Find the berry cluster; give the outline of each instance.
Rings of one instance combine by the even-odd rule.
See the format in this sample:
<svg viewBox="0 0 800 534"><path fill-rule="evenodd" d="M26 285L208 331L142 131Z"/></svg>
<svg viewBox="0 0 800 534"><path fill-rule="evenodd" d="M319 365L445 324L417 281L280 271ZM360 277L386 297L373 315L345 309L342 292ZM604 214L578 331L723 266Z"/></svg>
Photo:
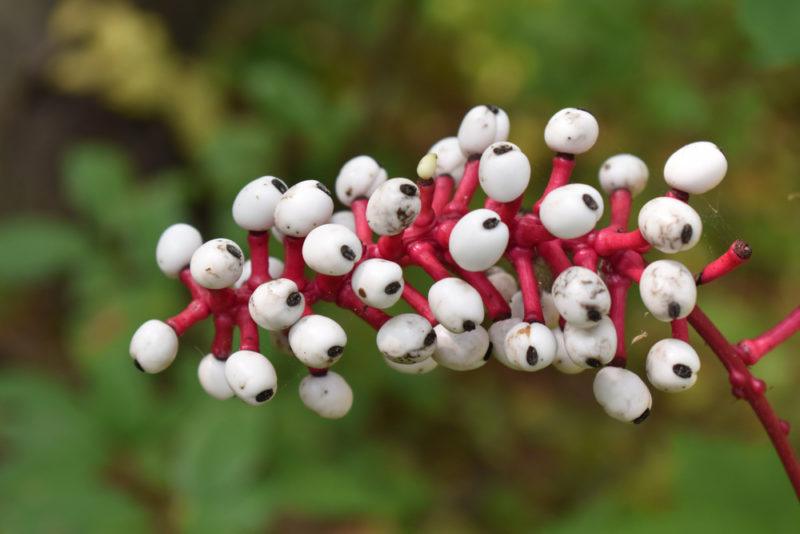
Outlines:
<svg viewBox="0 0 800 534"><path fill-rule="evenodd" d="M354 398L346 380L330 369L344 354L348 335L334 319L314 313L313 303L323 300L350 310L377 329L376 346L391 369L410 374L427 373L440 366L459 371L477 369L493 357L512 370L536 372L550 365L568 375L596 368L593 390L596 400L611 417L638 425L651 414L652 396L644 380L626 368L625 307L630 284L638 283L642 302L653 318L671 324L671 336L654 343L646 356L646 381L659 390L678 393L695 385L701 367L700 358L688 341L688 324L692 325L727 367L735 397L747 399L765 426L796 488L800 492L800 469L786 438L789 424L777 418L764 397L765 383L752 376L747 368L800 328L800 307L763 336L734 345L725 339L696 305L697 287L728 273L751 257L751 248L740 240L697 275L676 260L645 261L643 254L652 248L669 255L695 247L703 231L702 219L688 203L689 194L703 194L721 183L727 171L726 157L712 142L695 142L670 155L663 172L669 191L642 206L635 229L628 229L632 197L645 190L649 168L636 156L621 153L606 160L599 169L599 185L609 196L610 224L598 227L607 206L600 192L587 184L569 183L576 156L593 148L599 133L597 120L585 110L568 108L555 113L544 130L545 143L556 153L543 195L526 210L521 204L531 177L531 163L519 147L507 141L510 124L506 112L494 106L478 106L467 112L456 135L437 142L417 166L418 181L391 177L371 156L354 157L339 170L334 194L348 210L335 212L333 195L320 181L304 180L289 188L281 179L266 175L247 184L233 201L233 220L248 233L249 261L237 243L221 237L204 243L198 231L186 224L171 225L161 236L156 251L158 265L166 275L179 278L193 296L189 305L174 318L145 322L132 337L130 352L138 369L152 374L164 370L177 356L179 336L195 323L211 315L216 331L210 353L201 360L198 371L201 387L219 400L235 396L254 406L270 400L278 389L276 371L260 350L258 327L277 333L310 374L299 385L303 403L322 417L337 418L347 414ZM425 296L404 279L404 266L419 265L435 282ZM269 231L283 244L285 263L268 256ZM403 299L415 312L390 316L384 311ZM468 206L479 186L487 196L484 207L470 211ZM233 328L240 330L239 350L232 351ZM496 264L504 258L516 275Z"/></svg>

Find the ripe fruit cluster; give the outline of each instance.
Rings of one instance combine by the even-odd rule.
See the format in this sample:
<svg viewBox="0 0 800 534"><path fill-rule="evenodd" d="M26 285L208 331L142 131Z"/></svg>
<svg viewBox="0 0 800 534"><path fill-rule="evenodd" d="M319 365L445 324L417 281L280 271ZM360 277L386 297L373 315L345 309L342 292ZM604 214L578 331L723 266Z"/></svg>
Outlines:
<svg viewBox="0 0 800 534"><path fill-rule="evenodd" d="M689 194L703 194L720 184L727 171L727 159L713 143L702 141L684 146L669 157L662 172L670 190L646 203L638 213L637 228L629 229L632 197L644 191L649 175L646 163L629 153L610 157L599 169L599 183L609 200L589 184L569 183L576 156L591 149L600 133L596 119L585 110L570 108L557 112L545 126L544 141L555 154L543 196L523 210L523 197L531 178L531 161L509 140L509 115L495 106L476 106L465 115L456 135L437 142L417 166L418 179L392 178L371 156L357 156L344 164L335 182L335 196L349 210L334 212L334 196L319 180L304 180L290 187L281 179L266 175L247 184L233 202L233 220L248 233L249 260L237 244L223 237L204 242L197 230L183 223L169 227L160 238L155 255L164 274L179 278L193 296L189 305L174 318L146 321L132 337L130 352L138 369L154 374L168 367L178 352L178 337L197 321L213 316L215 335L210 353L199 364L200 385L212 396L223 399L235 396L254 406L270 400L277 391L277 377L271 362L261 353L258 327L283 335L292 353L311 373L299 384L302 402L324 418L344 417L354 399L346 380L330 369L345 354L348 334L334 319L313 313L313 304L324 299L352 311L376 329L376 347L390 368L407 374L427 373L439 366L459 371L477 369L493 358L511 369L531 373L551 366L568 375L594 369L595 399L612 418L638 425L651 413L652 397L648 385L666 392L680 392L695 385L702 363L689 341L688 324L692 325L727 367L735 396L748 400L767 429L796 488L800 489L800 470L786 439L789 425L777 418L763 396L765 384L751 375L747 367L800 328L800 307L765 335L732 346L696 306L697 287L723 275L750 258L751 248L740 240L696 276L683 264L670 258L646 262L642 254L653 248L669 256L696 246L703 232L702 219L688 203ZM646 356L646 381L626 368L625 307L630 284L638 283L643 305L655 319L671 324L671 336L654 343ZM425 296L404 279L404 267L419 265L435 282ZM269 231L283 244L285 264L268 256ZM384 311L403 299L415 312L391 316ZM470 210L468 206L479 186L487 196L483 208ZM232 348L234 327L240 331L238 351ZM610 211L609 224L599 227L605 211ZM515 274L496 264L505 258Z"/></svg>

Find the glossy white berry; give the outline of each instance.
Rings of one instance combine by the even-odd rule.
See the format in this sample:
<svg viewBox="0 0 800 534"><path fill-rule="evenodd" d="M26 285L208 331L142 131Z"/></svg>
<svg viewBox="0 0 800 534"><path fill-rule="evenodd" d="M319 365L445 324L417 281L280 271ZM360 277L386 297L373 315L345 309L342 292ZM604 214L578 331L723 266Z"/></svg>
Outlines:
<svg viewBox="0 0 800 534"><path fill-rule="evenodd" d="M241 350L230 355L225 363L225 376L228 384L236 396L248 404L253 405L263 404L271 399L277 391L277 377L274 367L268 359L258 352L245 350Z"/></svg>
<svg viewBox="0 0 800 534"><path fill-rule="evenodd" d="M727 171L727 161L724 155L715 144L705 141L701 141L686 145L678 150L669 157L664 168L665 181L673 188L691 194L702 194L716 187L724 178Z"/></svg>
<svg viewBox="0 0 800 534"><path fill-rule="evenodd" d="M554 281L551 289L555 306L561 316L568 322L578 327L589 327L597 323L609 312L611 304L610 294L605 283L597 274L590 270L579 266L573 266L563 271Z"/></svg>
<svg viewBox="0 0 800 534"><path fill-rule="evenodd" d="M663 321L670 321L688 316L695 307L697 294L696 284L691 272L681 263L671 260L659 260L650 264L644 269L639 284L640 296L646 308L657 319Z"/></svg>
<svg viewBox="0 0 800 534"><path fill-rule="evenodd" d="M286 235L296 237L304 237L314 228L327 222L333 214L334 206L330 191L320 182L316 180L305 180L289 188L280 199L275 210L275 224L279 231Z"/></svg>
<svg viewBox="0 0 800 534"><path fill-rule="evenodd" d="M603 316L600 321L589 328L579 328L567 322L563 331L565 351L575 365L585 368L597 368L610 363L615 354L617 346L617 337L614 324L608 316Z"/></svg>
<svg viewBox="0 0 800 534"><path fill-rule="evenodd" d="M274 225L274 215L277 204L288 189L286 184L281 179L271 176L265 176L256 179L247 184L238 194L233 203L232 212L234 220L238 226L249 231L266 231Z"/></svg>
<svg viewBox="0 0 800 534"><path fill-rule="evenodd" d="M148 320L137 329L130 342L129 351L136 367L141 370L148 373L158 373L167 368L175 359L178 349L178 337L174 330L167 324L159 320Z"/></svg>
<svg viewBox="0 0 800 534"><path fill-rule="evenodd" d="M457 136L462 152L467 155L483 153L486 148L493 143L506 140L508 136L510 123L507 114L501 109L492 105L481 105L470 109L464 117L460 125Z"/></svg>
<svg viewBox="0 0 800 534"><path fill-rule="evenodd" d="M348 383L338 374L329 370L326 374L319 376L309 375L303 378L299 385L299 395L304 405L322 417L330 419L338 419L343 417L349 412L353 402L353 393Z"/></svg>
<svg viewBox="0 0 800 534"><path fill-rule="evenodd" d="M433 284L428 293L428 302L437 321L450 330L457 333L475 329L484 320L484 312L483 303L479 293L468 283L458 278L451 277L440 280Z"/></svg>
<svg viewBox="0 0 800 534"><path fill-rule="evenodd" d="M505 349L505 340L507 335L510 330L520 324L522 318L511 318L494 322L490 327L488 331L492 350L492 356L505 366L515 370L519 370L518 366L508 358Z"/></svg>
<svg viewBox="0 0 800 534"><path fill-rule="evenodd" d="M413 375L426 374L438 367L437 363L431 356L425 359L420 361L409 363L402 363L396 362L385 356L383 356L385 363L392 369L400 373Z"/></svg>
<svg viewBox="0 0 800 534"><path fill-rule="evenodd" d="M269 257L268 264L268 273L271 279L275 279L281 277L284 269L284 264L282 260L274 257ZM233 287L236 288L242 287L248 280L252 273L252 264L251 260L246 260L243 266L242 274Z"/></svg>
<svg viewBox="0 0 800 534"><path fill-rule="evenodd" d="M497 266L493 266L487 270L485 274L494 287L497 289L506 301L510 302L515 294L518 290L518 285L514 276L501 267Z"/></svg>
<svg viewBox="0 0 800 534"><path fill-rule="evenodd" d="M308 367L317 368L327 368L336 363L343 353L347 342L347 337L345 331L336 321L321 315L308 315L303 317L292 326L289 332L289 341L292 351L301 362Z"/></svg>
<svg viewBox="0 0 800 534"><path fill-rule="evenodd" d="M160 236L156 249L156 260L161 271L169 277L174 278L185 268L189 266L193 253L203 244L201 234L195 228L187 224L180 223L169 226Z"/></svg>
<svg viewBox="0 0 800 534"><path fill-rule="evenodd" d="M582 372L586 367L583 365L576 364L568 354L565 347L564 338L564 333L559 327L551 329L557 343L557 348L555 357L553 361L553 366L560 372L566 374L576 374Z"/></svg>
<svg viewBox="0 0 800 534"><path fill-rule="evenodd" d="M302 251L303 259L310 268L321 274L336 276L344 275L351 271L362 256L362 244L356 235L344 226L336 224L325 224L311 230L303 242Z"/></svg>
<svg viewBox="0 0 800 534"><path fill-rule="evenodd" d="M702 233L702 221L696 211L688 204L677 199L669 197L657 197L647 202L641 209L638 216L638 223L640 232L647 242L660 251L670 254L690 249L698 243Z"/></svg>
<svg viewBox="0 0 800 534"><path fill-rule="evenodd" d="M482 154L479 167L479 178L482 189L489 197L499 202L508 202L514 200L524 193L530 180L531 168L528 158L515 144L506 141L491 144Z"/></svg>
<svg viewBox="0 0 800 534"><path fill-rule="evenodd" d="M416 173L419 178L425 180L429 180L436 176L437 158L437 154L429 152L421 158L417 166Z"/></svg>
<svg viewBox="0 0 800 534"><path fill-rule="evenodd" d="M440 366L457 371L467 371L479 368L487 362L491 355L490 342L488 333L483 327L479 326L469 332L455 333L450 331L441 325L437 325L434 329L437 335L436 348L432 356Z"/></svg>
<svg viewBox="0 0 800 534"><path fill-rule="evenodd" d="M602 197L598 191L590 186L576 183L563 186L553 190L545 196L540 206L540 218L542 223L551 234L559 238L568 239L579 237L593 230L596 224L603 215L604 205Z"/></svg>
<svg viewBox="0 0 800 534"><path fill-rule="evenodd" d="M599 172L599 181L602 188L605 192L609 194L618 189L625 189L630 191L631 195L635 196L642 192L646 186L649 175L648 167L641 159L636 156L629 154L618 154L607 159L601 166Z"/></svg>
<svg viewBox="0 0 800 534"><path fill-rule="evenodd" d="M233 397L234 393L227 381L225 374L226 362L217 358L212 354L209 354L202 358L198 367L198 378L201 385L205 392L216 399L223 400Z"/></svg>
<svg viewBox="0 0 800 534"><path fill-rule="evenodd" d="M354 213L350 210L341 210L333 213L328 223L337 224L344 226L354 233L356 232L355 221Z"/></svg>
<svg viewBox="0 0 800 534"><path fill-rule="evenodd" d="M368 202L366 215L369 226L376 233L380 235L396 235L412 224L420 211L421 205L417 187L412 181L405 178L393 178L384 183L373 193Z"/></svg>
<svg viewBox="0 0 800 534"><path fill-rule="evenodd" d="M697 352L687 343L681 340L668 338L659 341L653 345L648 353L646 363L646 369L649 382L657 389L668 392L675 392L682 391L691 387L695 384L701 365Z"/></svg>
<svg viewBox="0 0 800 534"><path fill-rule="evenodd" d="M457 137L447 137L434 144L427 152L436 154L437 158L435 174L439 175L448 174L455 178L460 179L466 162L466 157L462 151Z"/></svg>
<svg viewBox="0 0 800 534"><path fill-rule="evenodd" d="M190 263L190 269L193 279L201 286L208 289L220 289L233 286L242 275L244 260L242 251L238 245L229 239L219 238L205 243L193 253Z"/></svg>
<svg viewBox="0 0 800 534"><path fill-rule="evenodd" d="M520 322L509 330L504 341L504 348L507 359L512 363L515 368L525 371L537 371L551 364L555 357L557 349L557 342L551 330L541 323L530 323Z"/></svg>
<svg viewBox="0 0 800 534"><path fill-rule="evenodd" d="M293 281L285 278L279 278L259 285L252 294L249 301L249 312L254 322L266 330L278 331L288 328L298 321L303 313L305 305L305 298Z"/></svg>
<svg viewBox="0 0 800 534"><path fill-rule="evenodd" d="M585 110L574 108L565 108L554 114L545 127L544 138L546 143L550 149L558 153L575 154L581 154L592 148L596 141L599 133L599 127L595 117Z"/></svg>
<svg viewBox="0 0 800 534"><path fill-rule="evenodd" d="M394 262L377 258L364 260L354 271L351 280L351 287L361 301L370 306L381 309L389 308L397 302L402 296L404 286L403 273L401 266Z"/></svg>
<svg viewBox="0 0 800 534"><path fill-rule="evenodd" d="M596 374L593 385L594 396L609 416L621 421L639 424L649 416L652 403L652 397L646 385L635 373L619 367L605 367Z"/></svg>
<svg viewBox="0 0 800 534"><path fill-rule="evenodd" d="M379 350L385 357L397 363L408 364L422 361L430 357L435 350L436 334L428 321L422 316L411 313L404 313L396 316L387 321L379 330L376 337L376 343Z"/></svg>
<svg viewBox="0 0 800 534"><path fill-rule="evenodd" d="M494 265L502 256L508 244L509 238L509 231L507 225L501 221L499 215L494 211L482 208L474 210L461 217L452 230L449 240L449 251L453 259L459 266L468 271L483 271Z"/></svg>
<svg viewBox="0 0 800 534"><path fill-rule="evenodd" d="M350 206L353 200L360 198L367 198L383 183L387 180L387 172L370 156L362 155L351 159L343 165L335 181L335 192L340 202L346 206Z"/></svg>

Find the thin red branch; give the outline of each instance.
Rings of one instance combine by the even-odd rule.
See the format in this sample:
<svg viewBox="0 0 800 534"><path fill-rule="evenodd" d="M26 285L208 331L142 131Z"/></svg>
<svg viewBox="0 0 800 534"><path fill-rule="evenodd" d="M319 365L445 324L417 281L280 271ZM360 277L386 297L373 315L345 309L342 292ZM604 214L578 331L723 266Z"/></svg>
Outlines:
<svg viewBox="0 0 800 534"><path fill-rule="evenodd" d="M407 281L405 281L403 289L402 298L414 309L416 313L422 316L433 325L438 324L432 312L428 302L424 295L422 294Z"/></svg>
<svg viewBox="0 0 800 534"><path fill-rule="evenodd" d="M368 199L362 198L357 198L351 204L351 209L354 216L356 232L355 232L364 247L366 247L372 243L372 231L367 221L366 212L368 201Z"/></svg>
<svg viewBox="0 0 800 534"><path fill-rule="evenodd" d="M724 275L729 273L747 261L752 256L752 249L747 243L741 240L736 240L726 251L723 255L710 263L697 275L696 280L697 285L706 284Z"/></svg>
<svg viewBox="0 0 800 534"><path fill-rule="evenodd" d="M304 238L298 238L285 235L283 240L285 257L284 258L284 268L283 277L293 281L301 291L305 288L307 281L305 274L305 262L302 255L302 249Z"/></svg>
<svg viewBox="0 0 800 534"><path fill-rule="evenodd" d="M437 216L442 214L447 204L450 199L455 186L454 179L449 175L440 175L435 178L435 186L432 207Z"/></svg>
<svg viewBox="0 0 800 534"><path fill-rule="evenodd" d="M615 229L627 230L629 219L631 211L632 200L632 196L629 190L622 188L613 191L610 195L610 226Z"/></svg>
<svg viewBox="0 0 800 534"><path fill-rule="evenodd" d="M467 161L462 179L459 183L452 200L446 206L444 212L451 214L461 214L466 213L470 202L479 184L479 178L478 171L480 160L479 154L477 157L472 157Z"/></svg>
<svg viewBox="0 0 800 534"><path fill-rule="evenodd" d="M738 346L742 349L744 361L749 365L753 365L773 349L790 338L800 330L800 306L789 313L785 318L772 328L755 338L741 341Z"/></svg>
<svg viewBox="0 0 800 534"><path fill-rule="evenodd" d="M541 196L534 205L533 210L534 214L538 214L540 205L544 198L553 190L569 183L575 164L574 156L567 154L556 154L552 161L552 167L549 179L545 189Z"/></svg>
<svg viewBox="0 0 800 534"><path fill-rule="evenodd" d="M523 299L524 315L525 322L544 322L544 318L541 305L537 280L534 272L532 253L529 249L515 248L508 252L508 256L512 263L517 274L518 279Z"/></svg>

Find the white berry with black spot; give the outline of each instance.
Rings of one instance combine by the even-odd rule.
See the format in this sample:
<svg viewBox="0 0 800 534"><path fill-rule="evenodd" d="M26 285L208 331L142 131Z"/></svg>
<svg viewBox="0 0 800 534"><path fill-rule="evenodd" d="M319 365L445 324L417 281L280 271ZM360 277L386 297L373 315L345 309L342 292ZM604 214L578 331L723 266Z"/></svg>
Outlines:
<svg viewBox="0 0 800 534"><path fill-rule="evenodd" d="M156 249L156 260L161 271L168 277L176 278L183 269L189 266L193 254L203 243L200 232L191 225L180 223L169 226L160 236Z"/></svg>
<svg viewBox="0 0 800 534"><path fill-rule="evenodd" d="M707 141L701 141L689 144L679 149L668 158L664 168L665 181L673 188L691 194L702 194L712 189L721 183L725 176L728 166L726 157L715 144Z"/></svg>
<svg viewBox="0 0 800 534"><path fill-rule="evenodd" d="M540 206L539 214L542 223L549 232L556 237L563 239L570 239L582 236L594 229L596 224L603 215L604 205L602 197L596 189L588 185L575 183L556 188L545 196Z"/></svg>
<svg viewBox="0 0 800 534"><path fill-rule="evenodd" d="M395 235L400 233L414 222L421 209L421 203L417 186L412 181L405 178L393 178L384 183L373 193L368 202L366 214L369 226L374 232L380 235Z"/></svg>
<svg viewBox="0 0 800 534"><path fill-rule="evenodd" d="M434 144L427 152L436 154L437 158L435 175L449 175L456 179L460 179L463 174L464 166L466 162L466 157L462 151L457 137L447 137Z"/></svg>
<svg viewBox="0 0 800 534"><path fill-rule="evenodd" d="M384 355L384 363L392 369L403 374L416 375L426 374L432 371L438 367L437 363L431 356L425 359L420 361L409 363L402 363L394 361Z"/></svg>
<svg viewBox="0 0 800 534"><path fill-rule="evenodd" d="M509 330L504 341L504 349L507 358L515 368L524 371L537 371L546 367L552 363L555 357L557 349L557 342L551 330L541 323L529 323L521 322Z"/></svg>
<svg viewBox="0 0 800 534"><path fill-rule="evenodd" d="M515 144L506 141L491 144L482 154L479 167L479 180L482 189L489 197L499 202L508 202L514 200L524 193L530 181L531 165L526 155Z"/></svg>
<svg viewBox="0 0 800 534"><path fill-rule="evenodd" d="M377 258L364 260L354 271L351 280L351 287L361 301L370 306L380 309L385 309L391 307L401 299L404 287L403 271L401 266L394 262Z"/></svg>
<svg viewBox="0 0 800 534"><path fill-rule="evenodd" d="M594 272L584 267L574 266L564 270L554 281L551 290L555 306L561 316L568 322L577 327L587 328L597 323L610 312L611 302L610 294L604 281Z"/></svg>
<svg viewBox="0 0 800 534"><path fill-rule="evenodd" d="M404 313L396 316L387 321L378 331L376 337L376 343L379 350L385 357L399 364L407 364L419 362L428 358L432 355L435 349L436 335L432 326L424 317L411 313Z"/></svg>
<svg viewBox="0 0 800 534"><path fill-rule="evenodd" d="M456 333L450 331L441 325L437 325L434 329L437 335L436 348L432 357L440 366L457 371L467 371L476 369L484 365L491 356L491 350L488 332L481 325L468 332Z"/></svg>
<svg viewBox="0 0 800 534"><path fill-rule="evenodd" d="M699 214L688 204L677 199L669 197L657 197L647 202L641 209L638 215L638 227L645 240L658 250L668 254L672 254L690 249L696 245L701 237L703 226Z"/></svg>
<svg viewBox="0 0 800 534"><path fill-rule="evenodd" d="M701 364L700 359L696 351L687 342L677 339L668 338L659 341L653 345L648 353L646 361L646 370L649 382L657 389L667 392L679 392L692 387L696 383Z"/></svg>
<svg viewBox="0 0 800 534"><path fill-rule="evenodd" d="M585 368L597 368L609 363L613 360L617 346L617 338L615 326L608 316L603 316L601 320L589 328L580 328L569 323L565 325L563 333L565 351L575 365Z"/></svg>
<svg viewBox="0 0 800 534"><path fill-rule="evenodd" d="M332 419L339 419L345 416L352 407L353 399L352 389L342 376L332 371L329 371L321 376L309 375L303 378L299 385L299 395L304 405L323 418Z"/></svg>
<svg viewBox="0 0 800 534"><path fill-rule="evenodd" d="M487 270L485 274L489 280L507 302L510 302L519 288L516 280L513 275L501 267L497 266L493 266Z"/></svg>
<svg viewBox="0 0 800 534"><path fill-rule="evenodd" d="M361 242L355 234L344 226L336 224L325 224L313 229L303 241L302 251L303 259L311 269L321 274L336 276L344 275L351 271L361 258L363 250Z"/></svg>
<svg viewBox="0 0 800 534"><path fill-rule="evenodd" d="M335 181L335 192L340 202L346 206L350 206L355 199L362 198L367 198L383 183L387 180L387 172L370 156L362 155L353 158L343 165Z"/></svg>
<svg viewBox="0 0 800 534"><path fill-rule="evenodd" d="M304 311L305 305L305 299L294 281L284 278L279 278L262 284L255 289L249 300L249 312L254 322L263 328L270 331L279 331L290 327L300 319Z"/></svg>
<svg viewBox="0 0 800 534"><path fill-rule="evenodd" d="M240 350L230 355L225 362L225 376L228 384L236 396L248 404L253 405L260 405L272 399L277 391L277 375L273 366L267 358L258 352L246 350Z"/></svg>
<svg viewBox="0 0 800 534"><path fill-rule="evenodd" d="M593 391L597 402L601 405L608 415L620 421L637 424L641 423L649 416L652 404L652 399L649 389L639 376L628 370L617 367L605 367L596 374L593 384Z"/></svg>
<svg viewBox="0 0 800 534"><path fill-rule="evenodd" d="M305 180L289 188L280 199L275 210L275 224L278 230L285 235L296 237L305 237L314 228L326 223L332 216L334 209L333 199L330 192L325 185L316 180Z"/></svg>
<svg viewBox="0 0 800 534"><path fill-rule="evenodd" d="M213 354L209 354L202 358L198 367L198 379L204 391L211 396L220 400L225 400L235 395L227 381L225 374L225 361L218 359Z"/></svg>
<svg viewBox="0 0 800 534"><path fill-rule="evenodd" d="M280 179L273 176L265 176L253 180L241 189L234 201L232 209L233 218L237 225L248 231L267 231L274 225L274 216L276 207L283 195L288 189L287 185Z"/></svg>
<svg viewBox="0 0 800 534"><path fill-rule="evenodd" d="M345 330L335 321L322 315L308 315L303 317L292 326L289 332L289 341L292 351L301 362L308 367L317 368L328 368L338 361L344 351L347 341Z"/></svg>
<svg viewBox="0 0 800 534"><path fill-rule="evenodd" d="M696 284L691 272L682 263L672 260L658 260L648 265L642 273L639 283L639 290L642 301L650 313L658 320L667 322L687 317L695 307L697 295Z"/></svg>
<svg viewBox="0 0 800 534"><path fill-rule="evenodd" d="M492 105L480 105L469 110L460 124L457 136L462 152L468 155L483 153L486 148L494 142L505 141L508 137L510 124L508 116L502 109Z"/></svg>
<svg viewBox="0 0 800 534"><path fill-rule="evenodd" d="M243 270L244 260L241 248L230 239L218 238L205 243L193 253L190 263L190 269L193 279L201 286L208 289L220 289L233 286L240 278Z"/></svg>
<svg viewBox="0 0 800 534"><path fill-rule="evenodd" d="M494 322L490 327L488 332L492 350L492 356L498 361L507 367L516 370L520 368L508 358L505 349L505 340L507 335L510 330L520 324L521 318L512 317L512 318L502 320Z"/></svg>
<svg viewBox="0 0 800 534"><path fill-rule="evenodd" d="M461 217L453 228L449 238L449 251L453 259L459 266L468 271L483 271L493 266L502 256L508 244L509 238L509 230L506 224L502 222L498 214L492 210L480 208L472 211Z"/></svg>
<svg viewBox="0 0 800 534"><path fill-rule="evenodd" d="M564 338L564 332L558 327L551 329L557 343L557 348L555 357L553 361L553 366L560 372L566 374L576 374L581 372L587 368L583 365L576 364L568 354L565 347Z"/></svg>
<svg viewBox="0 0 800 534"><path fill-rule="evenodd" d="M158 373L169 367L176 357L179 343L177 334L168 324L159 320L148 320L137 329L132 337L129 348L130 354L134 361L134 365L140 370L149 373Z"/></svg>
<svg viewBox="0 0 800 534"><path fill-rule="evenodd" d="M599 127L596 118L585 110L574 108L565 108L554 114L545 127L544 138L547 145L550 149L558 153L573 154L581 154L592 148L596 141L599 133Z"/></svg>
<svg viewBox="0 0 800 534"><path fill-rule="evenodd" d="M647 184L649 175L649 171L647 165L639 158L631 154L618 154L607 159L601 166L599 172L599 181L602 188L606 193L611 193L616 190L621 189L628 190L632 196L636 196L643 191Z"/></svg>
<svg viewBox="0 0 800 534"><path fill-rule="evenodd" d="M438 322L451 331L458 333L475 329L484 320L484 309L482 300L479 293L468 283L458 278L450 277L438 281L432 285L428 293L428 302L434 315Z"/></svg>

